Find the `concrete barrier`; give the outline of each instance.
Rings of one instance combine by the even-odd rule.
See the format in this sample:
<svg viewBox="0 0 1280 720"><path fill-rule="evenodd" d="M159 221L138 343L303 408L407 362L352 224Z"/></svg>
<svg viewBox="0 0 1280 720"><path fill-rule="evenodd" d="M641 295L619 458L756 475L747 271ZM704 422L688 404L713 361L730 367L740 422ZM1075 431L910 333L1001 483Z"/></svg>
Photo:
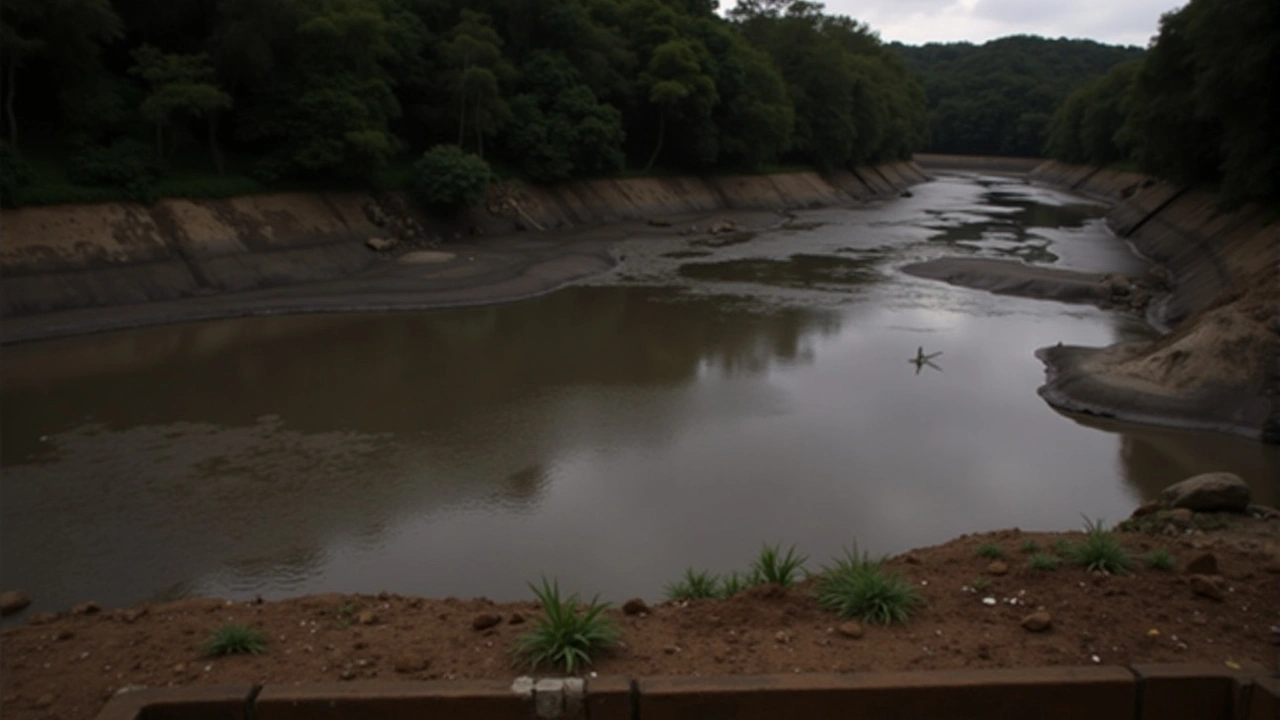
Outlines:
<svg viewBox="0 0 1280 720"><path fill-rule="evenodd" d="M114 697L96 720L287 720L445 717L454 720L574 720L638 720L820 718L902 718L1012 720L1077 720L1276 720L1280 701L1280 683L1258 666L1235 669L1213 665L1142 665L878 673L743 676L568 679L517 678L513 683L494 681L361 682L289 686L285 685L169 688L131 692Z"/></svg>

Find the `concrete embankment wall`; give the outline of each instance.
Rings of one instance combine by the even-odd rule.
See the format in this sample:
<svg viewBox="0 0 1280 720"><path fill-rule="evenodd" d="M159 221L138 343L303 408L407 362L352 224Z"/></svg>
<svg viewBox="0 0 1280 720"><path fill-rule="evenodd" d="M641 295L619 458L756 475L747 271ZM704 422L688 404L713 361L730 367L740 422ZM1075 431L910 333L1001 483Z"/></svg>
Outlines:
<svg viewBox="0 0 1280 720"><path fill-rule="evenodd" d="M1259 272L1274 271L1280 246L1280 224L1269 223L1265 211L1253 205L1229 212L1220 212L1216 196L1210 192L1182 187L1140 174L1046 161L1030 173L1031 180L1084 194L1113 204L1106 218L1110 228L1119 236L1127 239L1145 256L1170 268L1176 288L1155 310L1153 319L1169 328L1178 325L1193 314L1209 307L1230 284L1246 282Z"/></svg>
<svg viewBox="0 0 1280 720"><path fill-rule="evenodd" d="M471 226L493 235L535 226L548 229L726 209L789 209L846 203L896 193L927 178L912 162L824 175L808 172L767 175L586 180L523 188L518 194L519 212L475 212L461 225L419 215L403 197L354 193L270 194L213 200L166 199L150 206L126 203L24 208L0 212L0 316L28 315L84 307L119 305L243 291L339 278L357 274L379 260L365 241L388 235L386 215L408 213L429 238L449 237L460 227Z"/></svg>

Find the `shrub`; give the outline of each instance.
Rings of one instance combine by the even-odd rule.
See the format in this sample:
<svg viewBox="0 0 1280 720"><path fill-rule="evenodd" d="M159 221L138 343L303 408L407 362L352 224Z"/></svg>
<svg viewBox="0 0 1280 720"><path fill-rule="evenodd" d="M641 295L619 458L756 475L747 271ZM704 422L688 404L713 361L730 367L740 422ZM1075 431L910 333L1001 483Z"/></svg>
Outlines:
<svg viewBox="0 0 1280 720"><path fill-rule="evenodd" d="M1152 551L1146 555L1145 559L1146 565L1152 569L1166 571L1175 569L1176 564L1175 559L1169 551L1162 549L1158 549Z"/></svg>
<svg viewBox="0 0 1280 720"><path fill-rule="evenodd" d="M770 583L785 587L793 586L797 574L803 571L803 565L808 556L796 556L794 545L788 548L784 556L781 552L780 545L764 545L761 550L759 555L752 565L751 576L758 583Z"/></svg>
<svg viewBox="0 0 1280 720"><path fill-rule="evenodd" d="M858 555L855 544L833 567L824 567L815 580L818 603L843 618L859 619L864 622L887 625L906 621L923 601L917 589L906 580L885 570L882 559L873 559L866 555Z"/></svg>
<svg viewBox="0 0 1280 720"><path fill-rule="evenodd" d="M258 628L231 623L227 623L218 628L204 646L204 654L209 657L243 654L259 655L265 652L268 638L265 632Z"/></svg>
<svg viewBox="0 0 1280 720"><path fill-rule="evenodd" d="M420 198L426 203L437 208L452 211L477 206L482 200L491 176L490 167L483 159L468 153L453 145L438 145L427 152L414 164L413 188Z"/></svg>
<svg viewBox="0 0 1280 720"><path fill-rule="evenodd" d="M608 605L595 598L588 604L581 604L575 594L562 599L557 583L548 583L544 577L540 588L529 584L543 608L544 616L539 619L532 630L519 637L514 652L515 658L528 660L532 670L544 664L562 668L566 673L574 674L580 666L592 663L592 653L607 650L616 645L619 639L619 633L612 620L603 614Z"/></svg>
<svg viewBox="0 0 1280 720"><path fill-rule="evenodd" d="M1028 559L1028 567L1034 570L1047 571L1056 569L1060 563L1059 558L1055 555L1044 553L1034 553Z"/></svg>
<svg viewBox="0 0 1280 720"><path fill-rule="evenodd" d="M1133 562L1128 552L1113 534L1105 530L1102 519L1092 521L1085 519L1086 536L1081 542L1070 549L1069 559L1075 564L1080 565L1091 571L1100 571L1116 574L1126 572L1132 568Z"/></svg>
<svg viewBox="0 0 1280 720"><path fill-rule="evenodd" d="M992 559L1004 559L1005 553L1002 547L995 543L986 543L978 547L977 554L982 557Z"/></svg>
<svg viewBox="0 0 1280 720"><path fill-rule="evenodd" d="M687 568L682 579L667 586L666 591L668 599L681 600L712 598L718 596L718 578L708 571L695 571L691 568Z"/></svg>

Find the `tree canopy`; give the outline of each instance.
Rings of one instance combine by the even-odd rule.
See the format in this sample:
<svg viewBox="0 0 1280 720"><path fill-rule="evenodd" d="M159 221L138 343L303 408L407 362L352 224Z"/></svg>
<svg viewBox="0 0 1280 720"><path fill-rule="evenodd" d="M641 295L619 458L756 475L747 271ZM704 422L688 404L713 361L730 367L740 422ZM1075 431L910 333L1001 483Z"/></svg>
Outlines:
<svg viewBox="0 0 1280 720"><path fill-rule="evenodd" d="M923 80L930 116L930 137L926 147L930 152L993 155L1040 156L1044 150L1050 118L1059 104L1072 91L1108 72L1115 65L1142 57L1140 48L1104 45L1090 40L1049 39L1031 36L1009 36L978 45L967 43L932 43L917 47L894 44L894 48Z"/></svg>
<svg viewBox="0 0 1280 720"><path fill-rule="evenodd" d="M1104 76L1075 90L1058 108L1053 119L1049 147L1051 155L1064 161L1102 164L1130 161L1145 171L1185 184L1217 186L1228 206L1250 201L1280 202L1280 53L1280 4L1272 0L1192 0L1185 7L1162 16L1159 34L1141 61L1119 65Z"/></svg>
<svg viewBox="0 0 1280 720"><path fill-rule="evenodd" d="M447 144L481 157L502 173L543 182L653 167L686 172L802 164L830 169L908 157L927 137L924 93L900 58L865 25L803 0L751 0L722 15L715 0L77 0L9 0L0 6L1 137L44 174L53 163L76 182L136 189L139 198L152 195L157 177L228 172L258 182L368 183L392 166L409 168L430 149Z"/></svg>

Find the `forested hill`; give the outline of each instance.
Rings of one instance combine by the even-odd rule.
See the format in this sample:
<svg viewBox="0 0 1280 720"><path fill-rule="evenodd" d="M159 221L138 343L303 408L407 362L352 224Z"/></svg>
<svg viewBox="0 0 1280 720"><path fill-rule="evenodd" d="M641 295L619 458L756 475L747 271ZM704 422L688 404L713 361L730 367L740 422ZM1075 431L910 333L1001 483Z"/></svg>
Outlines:
<svg viewBox="0 0 1280 720"><path fill-rule="evenodd" d="M892 45L924 84L930 116L930 138L926 146L929 152L1037 156L1044 152L1050 118L1063 98L1076 88L1100 76L1119 63L1140 58L1144 52L1139 48L1106 45L1087 40L1050 39L1032 36L1011 36L976 45L969 43L932 43L921 46Z"/></svg>
<svg viewBox="0 0 1280 720"><path fill-rule="evenodd" d="M827 169L907 157L922 144L926 130L923 92L899 59L869 28L849 18L825 14L821 4L791 0L744 0L725 18L714 0L5 0L0 6L1 177L4 201L71 201L127 192L135 198L267 188L293 181L369 184L434 147L452 146L472 155L463 164L456 149L439 156L472 170L478 156L513 176L543 181L655 168L691 172L801 164Z"/></svg>

